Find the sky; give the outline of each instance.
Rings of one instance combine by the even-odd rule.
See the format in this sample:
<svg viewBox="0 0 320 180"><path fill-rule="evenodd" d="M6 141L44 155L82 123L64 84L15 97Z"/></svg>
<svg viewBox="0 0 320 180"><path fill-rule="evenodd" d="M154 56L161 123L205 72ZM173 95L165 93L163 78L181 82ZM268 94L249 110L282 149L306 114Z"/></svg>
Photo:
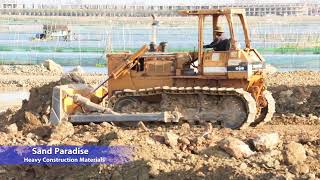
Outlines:
<svg viewBox="0 0 320 180"><path fill-rule="evenodd" d="M19 4L54 4L58 5L59 4L68 5L91 4L117 4L126 5L124 4L131 5L210 5L223 4L246 3L295 3L308 2L306 1L312 2L316 2L320 3L319 0L169 0L171 1L165 0L0 0L0 3L9 2L11 2Z"/></svg>

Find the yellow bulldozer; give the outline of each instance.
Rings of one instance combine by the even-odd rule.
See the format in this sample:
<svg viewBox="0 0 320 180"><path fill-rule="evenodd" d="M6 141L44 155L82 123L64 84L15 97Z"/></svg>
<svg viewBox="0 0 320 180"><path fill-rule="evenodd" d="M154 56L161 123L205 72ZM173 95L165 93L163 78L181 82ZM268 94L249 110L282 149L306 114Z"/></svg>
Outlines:
<svg viewBox="0 0 320 180"><path fill-rule="evenodd" d="M159 121L168 123L181 121L198 122L211 122L227 128L239 129L260 124L269 121L275 112L275 102L270 92L266 90L264 77L265 59L251 46L248 27L244 9L208 9L206 10L179 10L178 14L189 16L196 16L198 20L198 48L193 52L166 52L163 42L159 47L154 42L149 45L145 45L135 53L125 52L107 54L108 78L95 87L83 84L75 84L59 86L53 89L52 106L50 120L53 124L66 120L74 123L89 122L116 122ZM219 18L225 17L230 36L228 40L228 48L222 51L204 47L204 24L207 17L212 18L212 36L217 37L215 29L218 25ZM241 25L240 29L244 35L245 47L241 49L238 44L234 22L237 17Z"/></svg>

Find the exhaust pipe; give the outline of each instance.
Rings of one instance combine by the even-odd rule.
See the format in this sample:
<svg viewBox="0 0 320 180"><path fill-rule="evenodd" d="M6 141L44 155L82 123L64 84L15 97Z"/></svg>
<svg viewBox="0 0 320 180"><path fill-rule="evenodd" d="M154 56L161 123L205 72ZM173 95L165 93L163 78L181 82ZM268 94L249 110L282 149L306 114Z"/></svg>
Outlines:
<svg viewBox="0 0 320 180"><path fill-rule="evenodd" d="M157 42L157 32L158 28L157 27L159 26L159 22L160 21L156 20L156 16L153 14L151 15L153 19L152 26L152 35L150 45L149 51L151 52L155 52L157 48L156 46Z"/></svg>

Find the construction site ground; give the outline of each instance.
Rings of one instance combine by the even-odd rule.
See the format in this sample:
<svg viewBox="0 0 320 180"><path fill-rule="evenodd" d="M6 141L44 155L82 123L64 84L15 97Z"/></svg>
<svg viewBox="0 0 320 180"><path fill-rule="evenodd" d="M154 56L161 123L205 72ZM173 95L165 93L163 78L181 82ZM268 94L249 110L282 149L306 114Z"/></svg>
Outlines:
<svg viewBox="0 0 320 180"><path fill-rule="evenodd" d="M55 165L0 165L0 179L139 179L320 179L320 97L320 73L303 71L297 72L285 72L269 74L267 78L268 89L272 92L276 102L276 114L271 122L257 127L252 127L242 130L231 130L212 124L192 124L184 122L176 124L146 123L131 127L115 125L108 123L80 125L75 125L65 122L55 127L48 122L51 100L52 87L57 85L75 82L84 82L94 85L101 79L105 78L103 74L93 74L79 73L71 75L60 72L51 72L41 66L22 66L18 72L7 67L1 66L4 70L0 71L0 87L24 87L30 89L30 98L22 103L22 107L12 107L0 114L0 145L126 145L133 148L133 160L123 165L93 165L79 166L71 165L67 166ZM275 133L280 136L276 145L265 150L258 149L251 141L260 135L270 134ZM242 146L224 148L222 144L227 141L241 142L249 147L249 154L243 152Z"/></svg>

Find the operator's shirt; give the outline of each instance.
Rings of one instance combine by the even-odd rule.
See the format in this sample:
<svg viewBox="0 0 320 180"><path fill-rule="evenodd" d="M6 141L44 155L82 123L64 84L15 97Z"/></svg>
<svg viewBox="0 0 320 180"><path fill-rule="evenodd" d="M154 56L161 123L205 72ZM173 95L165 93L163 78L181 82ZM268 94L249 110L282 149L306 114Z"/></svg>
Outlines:
<svg viewBox="0 0 320 180"><path fill-rule="evenodd" d="M221 36L217 36L214 40L213 42L208 45L205 45L202 47L207 48L212 48L216 51L225 51L229 50L229 39L228 39L222 34Z"/></svg>

